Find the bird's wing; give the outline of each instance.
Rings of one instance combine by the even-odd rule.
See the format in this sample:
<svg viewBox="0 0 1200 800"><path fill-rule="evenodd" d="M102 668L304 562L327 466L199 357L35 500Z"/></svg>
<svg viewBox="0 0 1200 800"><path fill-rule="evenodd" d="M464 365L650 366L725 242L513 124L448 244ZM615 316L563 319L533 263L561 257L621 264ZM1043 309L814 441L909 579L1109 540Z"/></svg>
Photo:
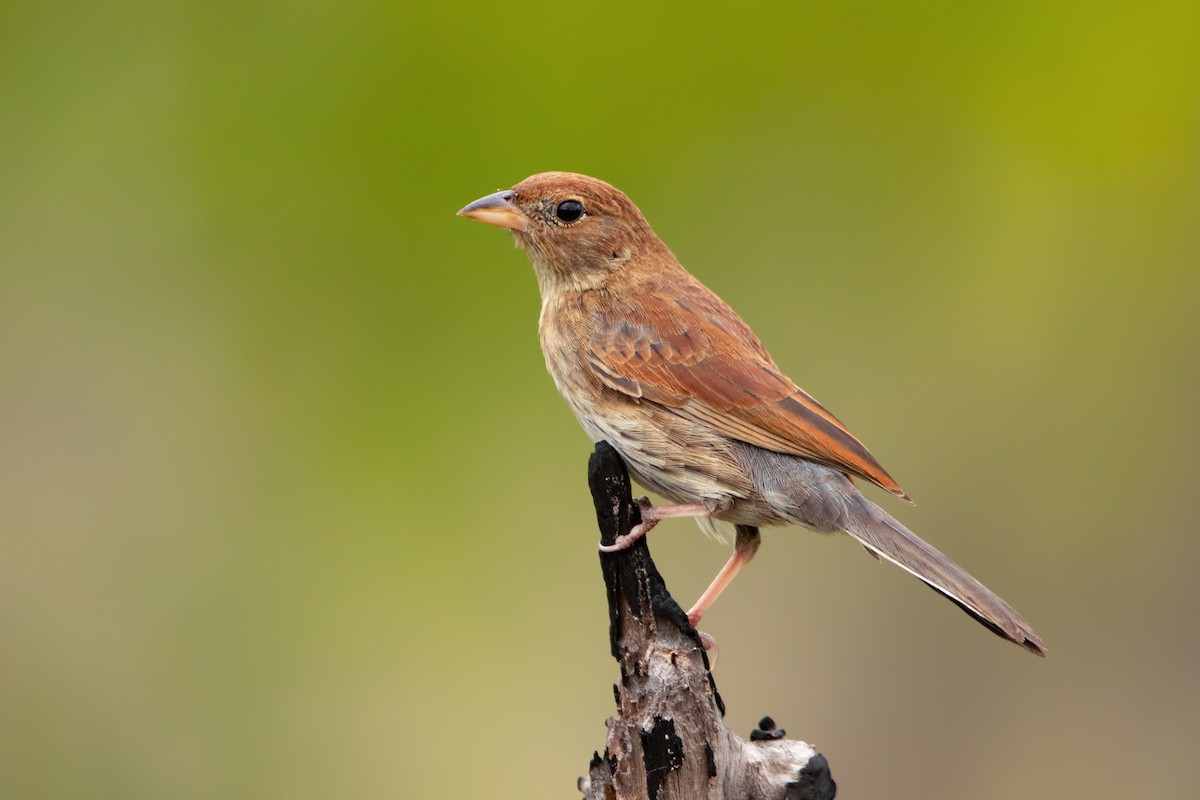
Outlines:
<svg viewBox="0 0 1200 800"><path fill-rule="evenodd" d="M906 494L859 440L830 413L783 374L745 323L722 301L688 275L665 292L640 291L636 305L608 304L590 309L594 326L581 355L597 379L610 389L667 407L679 414L708 425L727 436L769 450L798 456L859 476L906 500Z"/></svg>

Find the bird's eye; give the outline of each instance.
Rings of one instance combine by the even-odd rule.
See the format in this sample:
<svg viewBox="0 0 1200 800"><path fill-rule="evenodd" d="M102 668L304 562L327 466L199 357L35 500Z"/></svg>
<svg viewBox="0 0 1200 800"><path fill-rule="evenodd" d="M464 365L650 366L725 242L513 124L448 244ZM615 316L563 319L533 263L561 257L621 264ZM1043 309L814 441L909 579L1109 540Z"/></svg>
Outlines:
<svg viewBox="0 0 1200 800"><path fill-rule="evenodd" d="M555 214L558 219L563 222L568 223L574 222L584 215L584 208L582 203L577 200L568 199L560 202L555 209Z"/></svg>

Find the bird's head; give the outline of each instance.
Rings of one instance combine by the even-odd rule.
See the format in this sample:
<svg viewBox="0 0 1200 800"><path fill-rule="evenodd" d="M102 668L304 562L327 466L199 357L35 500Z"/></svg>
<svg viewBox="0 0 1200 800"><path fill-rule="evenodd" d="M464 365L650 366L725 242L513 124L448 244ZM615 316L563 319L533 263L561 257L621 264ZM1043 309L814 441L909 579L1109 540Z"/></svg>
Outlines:
<svg viewBox="0 0 1200 800"><path fill-rule="evenodd" d="M563 172L546 172L533 175L512 188L483 197L460 210L458 215L512 230L518 245L526 251L533 263L543 297L560 291L581 290L602 287L619 269L665 252L673 262L673 257L654 233L636 206L618 189L600 180L579 174Z"/></svg>

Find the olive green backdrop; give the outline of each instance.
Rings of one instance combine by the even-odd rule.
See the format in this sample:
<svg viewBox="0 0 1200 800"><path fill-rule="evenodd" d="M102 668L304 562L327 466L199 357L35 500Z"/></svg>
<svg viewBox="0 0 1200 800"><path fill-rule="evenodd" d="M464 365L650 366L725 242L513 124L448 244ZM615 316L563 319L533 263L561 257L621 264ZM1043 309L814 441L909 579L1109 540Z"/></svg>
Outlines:
<svg viewBox="0 0 1200 800"><path fill-rule="evenodd" d="M1185 797L1195 791L1195 746L1200 739L1197 448L1200 438L1200 5L963 3L748 5L726 16L667 4L331 4L289 1L0 4L0 794L7 798L570 798L613 709L606 615L585 473L590 446L545 374L535 332L539 302L530 267L504 233L453 216L467 202L547 168L595 173L629 192L686 266L743 313L787 371L861 436L919 503L886 507L1006 597L1033 621L1050 648L1044 662L996 639L898 569L877 564L847 540L771 530L757 560L705 620L722 649L716 674L732 726L745 735L763 713L824 751L846 798ZM680 520L656 529L651 546L673 592L689 604L729 553Z"/></svg>

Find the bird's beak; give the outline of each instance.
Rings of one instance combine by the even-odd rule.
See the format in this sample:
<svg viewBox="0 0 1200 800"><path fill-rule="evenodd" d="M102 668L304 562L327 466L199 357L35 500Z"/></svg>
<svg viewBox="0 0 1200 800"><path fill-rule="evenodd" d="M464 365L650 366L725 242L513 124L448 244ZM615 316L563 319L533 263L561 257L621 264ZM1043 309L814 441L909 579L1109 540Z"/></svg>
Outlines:
<svg viewBox="0 0 1200 800"><path fill-rule="evenodd" d="M528 218L512 201L515 196L513 191L505 190L480 198L461 209L456 214L489 224L522 232L528 227Z"/></svg>

